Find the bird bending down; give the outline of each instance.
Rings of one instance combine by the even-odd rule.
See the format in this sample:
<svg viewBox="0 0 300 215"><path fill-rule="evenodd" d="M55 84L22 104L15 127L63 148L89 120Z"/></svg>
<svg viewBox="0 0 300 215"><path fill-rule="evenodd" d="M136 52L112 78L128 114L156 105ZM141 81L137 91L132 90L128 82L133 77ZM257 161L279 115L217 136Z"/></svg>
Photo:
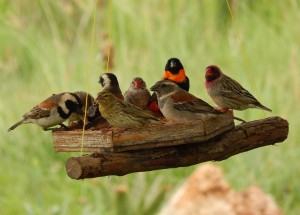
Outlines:
<svg viewBox="0 0 300 215"><path fill-rule="evenodd" d="M171 81L167 80L160 80L155 85L150 88L150 90L155 92L157 96L158 100L158 105L162 113L166 119L170 121L181 122L203 119L209 116L217 115L222 113L214 108L204 101L198 98L181 88L175 83Z"/></svg>
<svg viewBox="0 0 300 215"><path fill-rule="evenodd" d="M73 112L76 112L83 115L82 108L82 103L79 97L75 93L71 93L65 92L66 93L54 94L34 107L28 112L23 115L23 119L16 123L7 130L9 131L13 130L20 125L28 123L33 123L38 125L44 130L53 130L52 126L60 125L63 127L67 127L61 123L68 119Z"/></svg>
<svg viewBox="0 0 300 215"><path fill-rule="evenodd" d="M123 128L138 127L149 124L157 124L161 122L156 118L151 115L146 113L141 109L137 107L118 98L111 93L102 91L98 95L96 99L96 103L98 103L101 114L112 126Z"/></svg>

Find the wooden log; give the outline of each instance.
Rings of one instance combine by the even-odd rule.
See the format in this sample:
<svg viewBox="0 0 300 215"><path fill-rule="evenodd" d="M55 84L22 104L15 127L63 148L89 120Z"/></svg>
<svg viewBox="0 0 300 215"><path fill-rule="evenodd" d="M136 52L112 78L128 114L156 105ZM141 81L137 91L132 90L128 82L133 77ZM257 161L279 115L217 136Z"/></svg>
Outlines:
<svg viewBox="0 0 300 215"><path fill-rule="evenodd" d="M120 176L135 172L145 171L188 166L207 161L220 161L228 158L234 155L260 147L273 144L284 141L287 137L288 133L288 122L280 117L272 117L264 119L248 122L235 127L235 128L220 135L204 143L194 144L189 144L166 147L131 151L127 152L101 154L97 153L80 157L73 157L69 158L66 164L66 169L68 176L74 179L80 179L97 177L111 175L115 175Z"/></svg>
<svg viewBox="0 0 300 215"><path fill-rule="evenodd" d="M197 143L206 141L224 132L234 128L233 116L229 114L223 114L216 117L208 117L203 120L195 121L184 123L171 123L158 125L154 125L137 128L117 129L119 128L110 128L98 130L89 130L85 131L84 139L84 143L82 146L82 130L64 131L53 131L53 138L54 150L57 152L96 152L100 153L109 152L117 152L133 150L148 149L159 147L185 144L190 143Z"/></svg>

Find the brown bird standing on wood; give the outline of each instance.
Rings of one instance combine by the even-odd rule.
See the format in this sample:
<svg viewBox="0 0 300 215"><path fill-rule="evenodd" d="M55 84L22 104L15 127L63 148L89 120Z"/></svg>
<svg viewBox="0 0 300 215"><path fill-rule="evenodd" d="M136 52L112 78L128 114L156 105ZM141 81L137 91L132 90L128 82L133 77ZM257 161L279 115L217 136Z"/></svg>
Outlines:
<svg viewBox="0 0 300 215"><path fill-rule="evenodd" d="M139 77L137 77L132 80L132 81L129 89L125 92L124 96L124 100L127 102L132 104L144 110L145 109L147 109L151 95L148 89L147 88L145 81L141 78Z"/></svg>
<svg viewBox="0 0 300 215"><path fill-rule="evenodd" d="M250 93L239 84L239 83L223 73L220 68L214 65L211 65L206 68L205 79L206 79L205 84L208 93L212 99L221 109L221 111L225 112L229 109L240 110L244 110L250 108L257 108L272 112L271 110L263 105Z"/></svg>
<svg viewBox="0 0 300 215"><path fill-rule="evenodd" d="M76 93L72 93L64 92L66 93L54 94L34 107L28 112L23 115L23 119L16 123L7 130L9 131L13 130L17 127L22 124L31 123L37 124L39 126L44 130L53 130L52 126L60 125L61 127L68 128L62 123L69 118L72 113L76 112L83 115L82 108L83 105L79 97Z"/></svg>
<svg viewBox="0 0 300 215"><path fill-rule="evenodd" d="M97 97L95 102L99 104L99 109L103 117L113 126L122 128L137 127L150 124L155 123L155 124L160 123L158 119L146 113L141 109L116 97L112 93L108 92L100 92Z"/></svg>
<svg viewBox="0 0 300 215"><path fill-rule="evenodd" d="M183 122L194 120L204 119L208 116L215 116L222 113L214 108L204 101L198 98L179 87L176 83L168 80L160 80L155 85L150 88L150 90L155 92L157 96L158 100L158 104L159 108L166 119L170 121Z"/></svg>

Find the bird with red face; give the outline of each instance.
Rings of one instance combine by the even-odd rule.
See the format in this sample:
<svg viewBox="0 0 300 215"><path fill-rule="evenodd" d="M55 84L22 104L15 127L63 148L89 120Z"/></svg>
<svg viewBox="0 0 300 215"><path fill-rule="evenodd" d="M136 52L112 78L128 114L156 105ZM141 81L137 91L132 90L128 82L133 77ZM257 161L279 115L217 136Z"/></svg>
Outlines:
<svg viewBox="0 0 300 215"><path fill-rule="evenodd" d="M181 88L175 83L171 81L167 80L160 80L155 85L150 88L150 90L155 92L157 96L158 100L158 104L159 108L164 116L168 121L179 122L183 122L196 120L203 119L210 116L214 117L218 114L223 114L214 108L204 101L187 92L187 91Z"/></svg>
<svg viewBox="0 0 300 215"><path fill-rule="evenodd" d="M263 105L248 91L242 87L239 83L223 73L220 68L214 65L211 65L206 68L205 79L206 79L205 86L209 95L215 103L219 106L221 111L225 112L230 109L239 110L244 110L250 108L257 108L272 112L271 110Z"/></svg>
<svg viewBox="0 0 300 215"><path fill-rule="evenodd" d="M189 83L189 79L186 75L185 69L184 68L182 64L178 58L170 58L167 62L165 66L165 69L164 74L162 80L167 80L171 81L175 83L181 88L187 91L189 91L190 84ZM151 96L150 101L149 109L153 112L159 112L159 108L158 106L156 94L155 93Z"/></svg>
<svg viewBox="0 0 300 215"><path fill-rule="evenodd" d="M124 100L127 102L132 104L144 110L147 109L151 95L148 89L147 88L145 81L141 78L139 77L135 77L132 81L129 89L125 92L124 96Z"/></svg>

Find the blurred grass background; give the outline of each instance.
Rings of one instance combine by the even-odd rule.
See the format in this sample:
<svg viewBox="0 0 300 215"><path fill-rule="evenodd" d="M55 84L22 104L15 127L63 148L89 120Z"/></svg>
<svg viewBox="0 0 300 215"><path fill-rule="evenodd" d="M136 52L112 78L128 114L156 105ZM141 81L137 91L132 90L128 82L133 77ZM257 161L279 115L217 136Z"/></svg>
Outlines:
<svg viewBox="0 0 300 215"><path fill-rule="evenodd" d="M122 177L109 177L79 181L69 180L64 167L67 158L80 153L53 153L50 132L44 132L36 126L26 124L9 133L5 131L26 112L36 104L55 92L85 90L95 95L101 89L97 82L99 75L106 71L104 63L96 59L103 41L101 34L108 31L109 3L103 0L98 2L95 30L95 40L92 52L90 48L94 5L94 1L45 1L0 0L0 74L1 78L0 127L0 163L1 167L0 184L0 210L2 214L155 214L175 189L196 167L190 167L133 174ZM233 187L239 190L255 184L273 196L285 214L300 214L300 190L299 186L300 170L298 162L300 136L299 131L300 82L299 61L300 33L299 27L300 17L300 0L291 0L271 2L267 0L255 1L248 0L240 1L234 0L230 1L239 29L243 46L241 50L233 28L225 1L215 0L163 0L143 1L133 0L115 1L111 5L112 39L115 49L115 72L118 77L123 92L127 89L133 77L140 76L145 79L149 87L161 78L167 58L178 57L185 67L191 82L191 92L196 95L213 104L203 87L205 67L210 64L219 65L225 73L237 80L262 101L262 103L273 110L271 114L258 110L249 110L235 114L248 121L274 115L278 115L290 121L290 134L286 142L277 146L263 148L235 156L219 163L224 169L227 178ZM249 63L244 63L246 54Z"/></svg>

